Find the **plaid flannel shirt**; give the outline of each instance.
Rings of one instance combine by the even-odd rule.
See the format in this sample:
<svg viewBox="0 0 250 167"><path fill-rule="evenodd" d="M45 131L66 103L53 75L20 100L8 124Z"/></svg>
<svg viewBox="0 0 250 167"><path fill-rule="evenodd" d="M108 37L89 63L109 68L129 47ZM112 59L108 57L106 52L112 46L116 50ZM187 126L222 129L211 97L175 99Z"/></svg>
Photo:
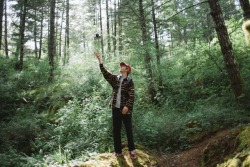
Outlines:
<svg viewBox="0 0 250 167"><path fill-rule="evenodd" d="M127 84L126 80L127 82L128 77L124 79L123 80L121 87L121 108L125 106L128 107L129 111L127 112L129 113L133 111L134 95L134 83L132 79L131 80L128 86L125 84ZM104 77L112 87L113 89L112 97L111 102L111 107L114 108L116 103L117 95L120 83L120 75L114 75L109 72L104 68L103 64L100 64L100 68L102 73Z"/></svg>

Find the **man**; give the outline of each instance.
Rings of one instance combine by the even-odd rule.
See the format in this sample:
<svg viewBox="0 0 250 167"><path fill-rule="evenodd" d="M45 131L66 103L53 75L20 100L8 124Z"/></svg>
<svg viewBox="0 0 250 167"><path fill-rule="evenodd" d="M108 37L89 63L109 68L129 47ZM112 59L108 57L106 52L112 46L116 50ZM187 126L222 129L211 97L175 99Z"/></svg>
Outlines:
<svg viewBox="0 0 250 167"><path fill-rule="evenodd" d="M112 98L110 103L112 110L112 117L113 131L114 147L115 151L114 156L118 156L122 154L121 135L121 126L123 121L126 131L128 143L129 153L131 158L136 158L135 148L133 139L132 124L132 115L134 99L134 83L132 79L127 75L129 75L131 71L131 67L130 65L123 62L120 63L120 71L121 75L114 75L108 72L104 67L102 61L102 57L99 53L95 53L96 56L99 62L99 65L102 73L104 77L109 83L112 87L113 89Z"/></svg>

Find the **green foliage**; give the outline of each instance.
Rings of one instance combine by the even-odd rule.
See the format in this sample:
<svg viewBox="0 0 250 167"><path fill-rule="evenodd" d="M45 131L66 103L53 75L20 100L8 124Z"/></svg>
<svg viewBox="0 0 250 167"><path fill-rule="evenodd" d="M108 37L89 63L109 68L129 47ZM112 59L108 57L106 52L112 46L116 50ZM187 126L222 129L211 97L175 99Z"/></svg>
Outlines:
<svg viewBox="0 0 250 167"><path fill-rule="evenodd" d="M57 162L62 163L71 158L76 157L82 155L86 155L92 152L103 152L110 149L109 148L112 142L111 133L111 122L110 113L107 113L108 111L100 107L97 102L101 100L97 98L91 99L90 98L83 101L71 101L64 107L59 110L55 116L56 118L56 124L51 124L49 128L53 129L50 134L50 139L44 144L43 138L41 134L39 141L37 139L37 145L41 144L40 149L42 149L45 154L48 154L49 161ZM56 152L53 154L53 150ZM59 151L57 150L59 146Z"/></svg>
<svg viewBox="0 0 250 167"><path fill-rule="evenodd" d="M110 53L106 53L103 61L108 70L115 74L119 74L119 61L125 61L132 65L132 77L135 83L136 98L133 119L135 142L156 150L169 152L187 148L194 142L198 141L204 137L221 129L248 123L249 114L240 106L235 105L221 51L213 30L210 26L210 19L206 20L205 15L201 17L197 13L207 11L207 4L203 4L195 9L191 8L181 13L168 21L161 21L158 31L161 38L160 42L161 60L160 64L156 63L156 51L153 40L146 46L151 56L151 66L153 73L153 78L148 78L144 63L143 50L141 46L141 32L136 15L132 12L127 12L125 6L120 5L119 10L127 14L123 21L123 30L121 34L117 32L123 39L122 43L124 50L114 57ZM110 108L108 106L112 89L102 76L99 69L97 61L89 51L79 53L75 50L82 49L78 42L82 39L78 37L82 29L76 26L77 32L72 28L72 39L70 49L71 55L69 63L61 67L59 61L55 74L55 79L53 83L48 83L49 68L48 61L26 58L24 70L20 72L14 69L16 63L12 60L0 57L0 95L1 108L0 117L1 121L0 138L0 166L46 166L67 163L75 158L84 161L94 154L101 152L110 152L113 148L112 129ZM226 21L233 45L235 56L238 62L245 85L246 96L249 100L250 81L249 77L250 69L249 47L245 46L242 33L240 28L241 20L233 18ZM171 15L184 8L192 5L193 1L178 1L174 4L166 1L165 5L157 7L158 19L165 19L166 13ZM148 80L153 80L157 93L156 98L160 102L156 105L151 103L148 91ZM150 7L145 8L147 22L151 17L151 6L145 1L144 3ZM133 5L128 1L127 5L133 10L138 10L137 4ZM160 76L163 83L161 91L158 86ZM86 23L86 27L92 32L94 28ZM172 40L166 42L164 38L168 38L170 35ZM233 11L233 4L227 12ZM150 28L147 33L152 33ZM123 139L127 140L124 134ZM119 37L117 36L117 45Z"/></svg>

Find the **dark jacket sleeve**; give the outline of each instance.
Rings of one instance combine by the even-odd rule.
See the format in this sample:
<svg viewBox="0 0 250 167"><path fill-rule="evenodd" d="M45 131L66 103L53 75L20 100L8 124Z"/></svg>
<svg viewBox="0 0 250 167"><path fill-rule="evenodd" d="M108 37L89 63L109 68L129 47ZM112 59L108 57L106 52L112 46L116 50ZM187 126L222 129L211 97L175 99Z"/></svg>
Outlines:
<svg viewBox="0 0 250 167"><path fill-rule="evenodd" d="M100 69L104 77L113 88L115 82L114 82L117 76L112 74L105 69L103 65L104 64L100 64Z"/></svg>
<svg viewBox="0 0 250 167"><path fill-rule="evenodd" d="M134 83L132 79L131 78L131 83L128 89L128 99L126 103L126 107L128 107L130 113L133 109L134 99L135 98L134 95L135 97L134 90Z"/></svg>

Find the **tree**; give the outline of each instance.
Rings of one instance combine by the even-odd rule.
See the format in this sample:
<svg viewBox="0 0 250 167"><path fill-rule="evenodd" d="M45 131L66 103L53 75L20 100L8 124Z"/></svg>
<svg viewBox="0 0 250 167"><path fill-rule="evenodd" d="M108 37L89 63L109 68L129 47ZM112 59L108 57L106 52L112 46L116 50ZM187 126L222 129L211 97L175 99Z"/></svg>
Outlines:
<svg viewBox="0 0 250 167"><path fill-rule="evenodd" d="M119 48L119 53L121 53L123 49L123 42L122 44L123 40L122 34L123 28L122 19L121 15L122 14L118 14L118 21L119 28L118 33L119 45L118 50ZM122 0L119 0L118 3L118 10L119 12L118 13L122 12L121 11L122 5Z"/></svg>
<svg viewBox="0 0 250 167"><path fill-rule="evenodd" d="M1 51L2 41L2 32L3 18L3 13L4 9L3 11L4 7L4 0L0 0L0 49Z"/></svg>
<svg viewBox="0 0 250 167"><path fill-rule="evenodd" d="M27 7L27 0L24 0L23 4L22 5L22 10L20 20L20 27L19 31L20 37L19 42L20 40L20 59L19 70L23 70L23 64L24 56L24 52L25 36L25 25L26 21Z"/></svg>
<svg viewBox="0 0 250 167"><path fill-rule="evenodd" d="M101 6L102 2L103 1L99 0L99 18L100 24L101 38L101 45L102 55L104 52L104 46L103 37L103 33L102 18L102 4Z"/></svg>
<svg viewBox="0 0 250 167"><path fill-rule="evenodd" d="M144 56L145 67L148 75L149 87L149 92L151 100L152 101L154 102L155 100L156 91L155 91L153 83L153 75L151 65L151 57L148 50L148 46L150 41L149 39L149 35L147 34L146 23L144 12L142 0L139 0L139 7L140 19L141 35L143 44Z"/></svg>
<svg viewBox="0 0 250 167"><path fill-rule="evenodd" d="M64 20L65 6L63 1L62 11L61 20L59 35L59 48L58 49L59 51L58 52L60 58L62 54L62 36L63 24Z"/></svg>
<svg viewBox="0 0 250 167"><path fill-rule="evenodd" d="M154 0L151 0L152 10L152 16L153 26L154 34L155 46L156 52L157 64L159 68L160 62L160 58L161 56L159 44L158 35L157 25L155 13L155 5ZM162 78L161 71L159 71L158 86L160 89L161 91L162 89Z"/></svg>
<svg viewBox="0 0 250 167"><path fill-rule="evenodd" d="M220 45L227 71L230 81L232 90L233 90L235 97L238 98L243 94L243 81L240 73L239 68L237 65L235 57L234 57L232 45L229 38L226 26L225 25L223 17L221 10L221 8L218 2L220 0L209 0L208 2L211 10L211 14L213 18L215 25L215 27Z"/></svg>
<svg viewBox="0 0 250 167"><path fill-rule="evenodd" d="M107 22L106 20L107 24L107 38L108 50L109 54L111 50L110 35L110 31L109 18L109 0L106 0L106 12Z"/></svg>
<svg viewBox="0 0 250 167"><path fill-rule="evenodd" d="M35 20L33 29L34 29L33 33L34 31L34 39L35 53L35 57L38 58L38 54L37 39L37 23L35 18ZM37 17L37 11L36 6L34 10L35 10L35 17L36 19Z"/></svg>
<svg viewBox="0 0 250 167"><path fill-rule="evenodd" d="M243 15L245 20L250 19L250 5L249 0L239 0L240 2L241 7L243 11Z"/></svg>
<svg viewBox="0 0 250 167"><path fill-rule="evenodd" d="M5 10L4 8L5 14L5 52L6 58L9 58L8 51L8 38L7 23L8 23L7 20L7 0L5 0Z"/></svg>
<svg viewBox="0 0 250 167"><path fill-rule="evenodd" d="M69 0L66 0L66 29L65 33L66 37L65 36L66 40L65 42L66 44L66 48L67 58L67 62L68 64L69 56L69 41L70 43L69 38Z"/></svg>
<svg viewBox="0 0 250 167"><path fill-rule="evenodd" d="M49 34L48 49L48 53L50 69L49 80L49 82L52 82L54 77L54 65L55 49L55 11L56 1L54 0L50 0L50 25Z"/></svg>
<svg viewBox="0 0 250 167"><path fill-rule="evenodd" d="M39 55L38 59L41 59L42 48L43 40L43 28L44 14L44 8L42 7L41 11L40 26L40 30L39 45Z"/></svg>
<svg viewBox="0 0 250 167"><path fill-rule="evenodd" d="M113 48L114 56L116 55L116 50L117 38L116 40L117 36L117 0L115 0L114 3L114 19L113 28L114 26L113 30L114 29L113 36L112 40L113 38L113 44L114 50Z"/></svg>

